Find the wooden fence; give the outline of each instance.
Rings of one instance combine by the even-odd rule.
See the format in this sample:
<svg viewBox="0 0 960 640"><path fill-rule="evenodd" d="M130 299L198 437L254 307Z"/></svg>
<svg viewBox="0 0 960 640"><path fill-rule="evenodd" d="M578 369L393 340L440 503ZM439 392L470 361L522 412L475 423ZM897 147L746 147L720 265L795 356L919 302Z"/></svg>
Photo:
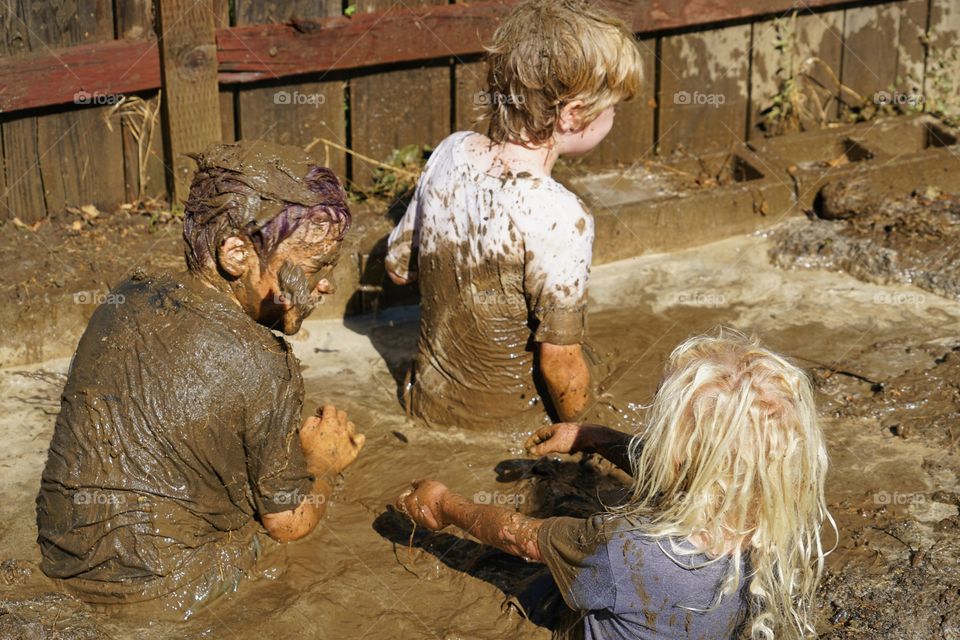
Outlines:
<svg viewBox="0 0 960 640"><path fill-rule="evenodd" d="M320 137L377 160L408 144L435 144L454 129L476 128L477 97L485 82L480 47L515 0L457 3L444 0L110 0L6 0L0 4L0 220L16 218L27 224L89 202L106 211L144 195L182 200L192 166L184 154L217 139L258 138L303 146ZM646 79L644 96L619 108L616 132L583 162L593 168L628 163L674 149L708 150L757 135L763 112L784 92L785 66L816 56L823 72L862 98L881 90L942 100L960 87L960 64L954 50L960 30L960 0L900 0L880 2L841 0L653 0L647 1L607 0L604 4L627 19L639 35ZM333 147L317 151L339 175L361 184L371 180L371 166ZM783 17L793 15L794 44L785 44ZM156 110L158 123L151 138L143 125ZM127 115L114 108L119 95L141 99L126 101ZM843 117L835 102L829 116Z"/></svg>

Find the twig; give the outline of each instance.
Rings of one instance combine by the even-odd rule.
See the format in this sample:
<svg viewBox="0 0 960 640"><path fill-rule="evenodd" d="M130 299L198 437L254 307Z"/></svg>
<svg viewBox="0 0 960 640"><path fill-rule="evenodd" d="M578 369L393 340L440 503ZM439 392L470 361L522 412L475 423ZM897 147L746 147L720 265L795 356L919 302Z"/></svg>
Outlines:
<svg viewBox="0 0 960 640"><path fill-rule="evenodd" d="M317 145L322 143L328 147L332 147L367 162L396 173L404 175L415 180L419 178L419 174L394 166L378 161L368 156L359 153L330 140L321 137L315 139L304 148L304 152L309 152Z"/></svg>

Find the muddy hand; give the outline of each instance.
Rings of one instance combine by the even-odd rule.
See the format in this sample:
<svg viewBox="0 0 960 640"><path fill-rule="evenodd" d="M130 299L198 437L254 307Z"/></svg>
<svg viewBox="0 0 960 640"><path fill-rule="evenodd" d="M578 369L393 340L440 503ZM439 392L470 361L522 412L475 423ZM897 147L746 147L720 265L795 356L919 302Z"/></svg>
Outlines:
<svg viewBox="0 0 960 640"><path fill-rule="evenodd" d="M309 466L316 471L331 473L339 473L355 461L365 443L365 435L357 433L354 423L350 422L345 411L338 410L332 405L326 405L317 411L317 415L308 419L301 430L300 436L305 455Z"/></svg>
<svg viewBox="0 0 960 640"><path fill-rule="evenodd" d="M395 505L397 509L410 517L416 525L435 531L445 528L448 523L444 520L442 504L445 497L450 490L440 482L428 479L413 481L412 487L398 496Z"/></svg>
<svg viewBox="0 0 960 640"><path fill-rule="evenodd" d="M571 423L558 423L541 428L529 437L525 443L525 447L530 454L540 456L555 453L571 454L581 450L580 444L582 439L583 425Z"/></svg>

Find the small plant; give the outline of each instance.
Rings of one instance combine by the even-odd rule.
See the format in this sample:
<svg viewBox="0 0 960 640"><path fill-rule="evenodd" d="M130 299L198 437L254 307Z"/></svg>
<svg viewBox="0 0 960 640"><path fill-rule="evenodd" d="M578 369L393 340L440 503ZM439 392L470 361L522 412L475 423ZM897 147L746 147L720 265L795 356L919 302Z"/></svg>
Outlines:
<svg viewBox="0 0 960 640"><path fill-rule="evenodd" d="M123 96L103 117L109 130L113 130L111 119L116 115L124 126L128 129L137 145L138 177L136 204L145 203L145 193L148 181L147 168L156 131L161 106L162 92L158 90L156 102L151 103L136 96Z"/></svg>
<svg viewBox="0 0 960 640"><path fill-rule="evenodd" d="M390 198L400 197L414 187L433 148L423 145L411 144L399 149L394 150L385 165L378 166L374 173L374 177L372 193L378 196Z"/></svg>
<svg viewBox="0 0 960 640"><path fill-rule="evenodd" d="M927 90L929 95L925 96L924 107L926 111L940 118L947 124L951 126L960 126L960 87L956 86L955 71L960 65L960 55L957 48L951 48L946 51L934 46L930 42L929 33L925 33L924 38L924 44L927 48L928 55L927 74Z"/></svg>
<svg viewBox="0 0 960 640"><path fill-rule="evenodd" d="M324 145L327 165L330 164L329 149L334 149L346 153L359 160L375 167L372 187L365 187L355 182L351 182L349 192L351 199L357 200L374 196L393 199L401 197L415 186L433 148L428 145L412 144L393 151L385 163L353 150L326 138L316 138L303 149L309 153L320 144Z"/></svg>
<svg viewBox="0 0 960 640"><path fill-rule="evenodd" d="M774 47L778 54L779 63L775 75L778 79L778 91L774 96L769 107L763 111L765 128L774 133L782 133L801 129L799 114L801 101L797 85L797 71L795 65L796 41L796 12L788 19L780 18L774 19L773 26L775 35Z"/></svg>
<svg viewBox="0 0 960 640"><path fill-rule="evenodd" d="M816 56L801 57L798 49L796 20L798 14L794 12L787 18L776 18L773 23L775 34L774 47L778 54L778 65L775 73L778 89L768 106L761 111L763 118L761 128L772 136L789 132L821 127L831 120L830 106L836 102L858 108L865 102L862 96L840 82L836 72L822 59Z"/></svg>

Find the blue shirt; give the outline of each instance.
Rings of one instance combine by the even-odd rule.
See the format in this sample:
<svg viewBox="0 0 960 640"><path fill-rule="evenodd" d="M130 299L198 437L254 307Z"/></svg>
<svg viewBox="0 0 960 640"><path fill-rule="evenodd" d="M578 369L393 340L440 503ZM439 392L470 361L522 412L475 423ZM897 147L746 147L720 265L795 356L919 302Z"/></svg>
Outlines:
<svg viewBox="0 0 960 640"><path fill-rule="evenodd" d="M709 558L702 554L680 555L673 553L669 539L655 540L633 529L623 516L600 515L587 519L563 517L545 519L539 534L540 552L569 607L584 612L585 640L702 640L734 637L746 607L746 561L742 569L740 586L737 593L724 596L716 607L711 608L731 567L732 557L723 557L707 565ZM680 543L679 548L690 548L688 543Z"/></svg>

